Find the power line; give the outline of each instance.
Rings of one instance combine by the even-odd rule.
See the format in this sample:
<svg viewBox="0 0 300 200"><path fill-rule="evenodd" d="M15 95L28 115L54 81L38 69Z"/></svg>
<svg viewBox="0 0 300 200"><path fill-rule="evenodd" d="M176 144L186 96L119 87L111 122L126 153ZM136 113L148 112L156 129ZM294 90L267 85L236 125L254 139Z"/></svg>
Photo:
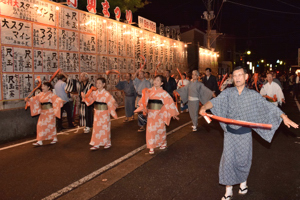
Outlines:
<svg viewBox="0 0 300 200"><path fill-rule="evenodd" d="M211 27L212 29L215 24L219 14L222 8L224 1L222 1L222 3L218 12L215 18L213 25Z"/></svg>
<svg viewBox="0 0 300 200"><path fill-rule="evenodd" d="M300 9L300 7L298 7L294 5L288 3L278 0L277 1L290 6L295 8Z"/></svg>
<svg viewBox="0 0 300 200"><path fill-rule="evenodd" d="M227 0L222 1L225 2L227 2L241 6L242 6L255 9L259 10L263 10L265 11L278 13L285 14L296 15L300 15L300 13L285 12L283 11L273 10L262 8L257 7L248 5L242 4L235 2Z"/></svg>

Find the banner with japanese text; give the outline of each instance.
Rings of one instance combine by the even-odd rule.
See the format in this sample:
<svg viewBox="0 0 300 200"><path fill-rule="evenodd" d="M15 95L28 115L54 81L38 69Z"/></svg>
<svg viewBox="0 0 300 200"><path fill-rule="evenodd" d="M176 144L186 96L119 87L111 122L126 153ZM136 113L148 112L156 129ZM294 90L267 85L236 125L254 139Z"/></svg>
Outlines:
<svg viewBox="0 0 300 200"><path fill-rule="evenodd" d="M120 71L120 80L125 80L126 73L134 73L144 62L140 55L143 55L146 59L145 71L149 71L153 78L157 64L162 63L157 71L161 73L168 68L175 74L177 66L182 71L187 71L187 59L186 50L183 42L164 37L152 32L132 26L107 17L92 14L96 1L89 1L90 12L86 12L46 0L1 0L0 5L0 47L1 51L0 60L1 79L0 84L0 109L23 108L25 104L23 100L36 86L35 79L39 75L43 81L49 80L55 71L59 68L73 78L78 79L81 72L87 72L93 82L99 77L105 77L107 81L107 89L114 95L120 107L124 105L124 94L115 88L119 77L115 74L106 75L105 71L114 69ZM77 6L77 1L70 1L73 7ZM125 19L125 14L120 17ZM52 83L55 84L56 78Z"/></svg>

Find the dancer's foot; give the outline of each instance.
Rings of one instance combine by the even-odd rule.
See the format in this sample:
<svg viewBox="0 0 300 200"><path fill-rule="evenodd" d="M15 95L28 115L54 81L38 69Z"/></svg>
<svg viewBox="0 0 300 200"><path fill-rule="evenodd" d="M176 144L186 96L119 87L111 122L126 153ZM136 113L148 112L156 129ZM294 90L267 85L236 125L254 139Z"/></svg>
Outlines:
<svg viewBox="0 0 300 200"><path fill-rule="evenodd" d="M94 151L99 149L99 146L94 146L89 149L92 151Z"/></svg>
<svg viewBox="0 0 300 200"><path fill-rule="evenodd" d="M163 150L167 148L167 145L165 144L163 145L162 146L161 144L160 149Z"/></svg>
<svg viewBox="0 0 300 200"><path fill-rule="evenodd" d="M56 144L58 140L57 141L57 137L56 136L50 144Z"/></svg>
<svg viewBox="0 0 300 200"><path fill-rule="evenodd" d="M233 199L233 195L225 196L225 195L220 199L223 200L232 200Z"/></svg>
<svg viewBox="0 0 300 200"><path fill-rule="evenodd" d="M89 127L85 127L84 129L84 133L89 133L90 132L90 128Z"/></svg>
<svg viewBox="0 0 300 200"><path fill-rule="evenodd" d="M225 195L220 199L223 200L231 200L233 196L233 193L232 188L234 187L230 186L226 186L226 191Z"/></svg>
<svg viewBox="0 0 300 200"><path fill-rule="evenodd" d="M146 129L142 126L139 130L138 128L138 132L144 132Z"/></svg>
<svg viewBox="0 0 300 200"><path fill-rule="evenodd" d="M149 151L149 154L154 154L154 149L152 147Z"/></svg>
<svg viewBox="0 0 300 200"><path fill-rule="evenodd" d="M239 190L239 194L243 195L247 194L248 190L247 182L246 181L242 183L241 182Z"/></svg>
<svg viewBox="0 0 300 200"><path fill-rule="evenodd" d="M197 127L196 126L192 126L192 131L195 132L197 131Z"/></svg>
<svg viewBox="0 0 300 200"><path fill-rule="evenodd" d="M43 145L42 141L38 141L32 144L34 146L42 146Z"/></svg>

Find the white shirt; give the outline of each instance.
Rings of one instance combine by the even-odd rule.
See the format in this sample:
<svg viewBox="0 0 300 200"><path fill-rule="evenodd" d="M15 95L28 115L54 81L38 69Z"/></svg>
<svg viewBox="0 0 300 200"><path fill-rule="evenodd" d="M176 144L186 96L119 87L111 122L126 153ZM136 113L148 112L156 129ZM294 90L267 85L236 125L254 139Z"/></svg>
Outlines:
<svg viewBox="0 0 300 200"><path fill-rule="evenodd" d="M271 102L275 105L278 106L278 102L281 106L282 102L282 99L286 99L284 97L284 95L279 85L276 83L272 81L270 85L269 81L267 84L263 85L263 86L260 92L261 95L267 95L273 98L273 97L275 94L277 98L277 102Z"/></svg>
<svg viewBox="0 0 300 200"><path fill-rule="evenodd" d="M180 80L178 82L178 87L176 88L179 88L183 85L185 86L189 84L189 81L187 79L183 79L183 80L184 81ZM183 81L183 84L182 83Z"/></svg>

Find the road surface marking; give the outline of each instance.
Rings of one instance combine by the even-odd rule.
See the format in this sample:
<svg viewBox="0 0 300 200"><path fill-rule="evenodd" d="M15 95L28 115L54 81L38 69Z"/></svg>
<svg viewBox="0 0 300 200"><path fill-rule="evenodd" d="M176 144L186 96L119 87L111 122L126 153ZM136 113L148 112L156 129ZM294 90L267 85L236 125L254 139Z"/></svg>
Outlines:
<svg viewBox="0 0 300 200"><path fill-rule="evenodd" d="M20 143L8 146L1 148L0 147L0 151L8 149L19 146L26 144L31 143L36 141L36 139L32 139L34 140L29 140L25 142ZM67 131L60 132L56 135L69 135L68 133L73 131L77 131L74 133L79 133L77 132L81 129L83 129L83 127L76 127L76 128L65 130ZM119 117L116 119L115 119L110 120L113 121L127 117L125 116L121 116L123 117Z"/></svg>
<svg viewBox="0 0 300 200"><path fill-rule="evenodd" d="M104 172L110 169L127 159L138 153L146 148L146 144L145 144L140 147L119 158L116 160L106 165L91 173L77 181L76 181L60 190L42 199L43 200L51 200L55 199L72 190L87 182ZM167 135L168 135L186 126L191 123L193 122L191 121L188 122L168 132ZM198 117L201 118L202 116Z"/></svg>

